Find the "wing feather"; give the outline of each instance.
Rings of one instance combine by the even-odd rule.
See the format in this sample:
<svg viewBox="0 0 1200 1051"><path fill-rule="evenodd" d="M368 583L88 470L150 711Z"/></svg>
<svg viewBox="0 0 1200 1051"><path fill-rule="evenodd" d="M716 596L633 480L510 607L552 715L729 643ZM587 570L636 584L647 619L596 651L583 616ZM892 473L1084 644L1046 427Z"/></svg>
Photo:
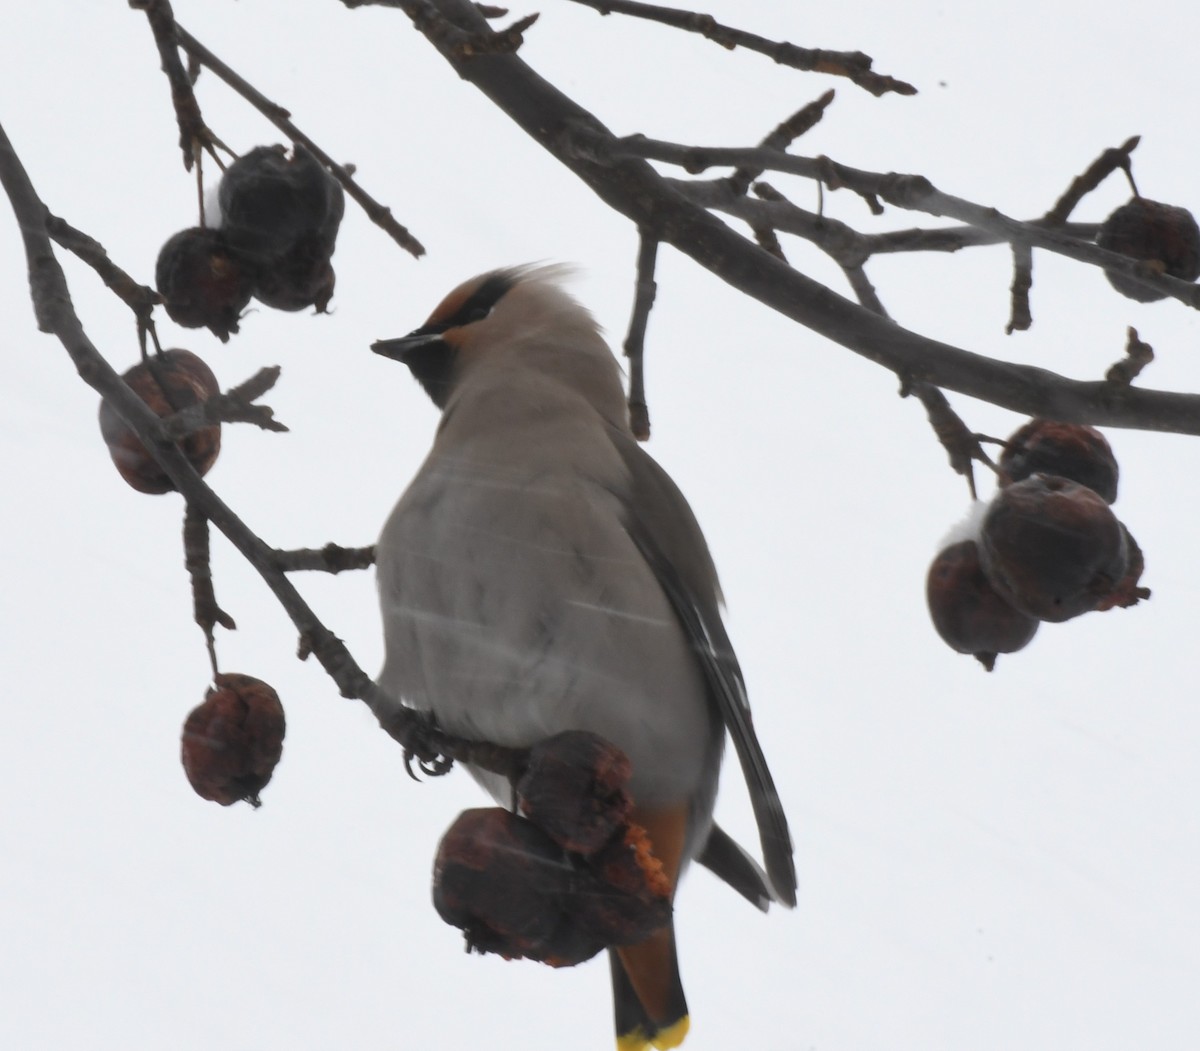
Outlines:
<svg viewBox="0 0 1200 1051"><path fill-rule="evenodd" d="M796 879L791 838L781 801L754 728L742 674L719 614L720 593L715 570L700 528L682 494L667 474L632 438L613 428L612 439L630 471L633 483L626 529L655 574L695 652L710 691L734 745L745 778L760 837L766 871L777 900L790 907L796 904Z"/></svg>

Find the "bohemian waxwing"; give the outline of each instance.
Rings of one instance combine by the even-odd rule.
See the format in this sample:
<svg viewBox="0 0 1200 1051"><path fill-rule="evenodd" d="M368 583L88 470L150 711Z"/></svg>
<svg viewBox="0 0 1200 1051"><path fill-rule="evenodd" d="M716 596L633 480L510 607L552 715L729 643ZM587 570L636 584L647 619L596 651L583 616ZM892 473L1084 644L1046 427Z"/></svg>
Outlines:
<svg viewBox="0 0 1200 1051"><path fill-rule="evenodd" d="M379 684L390 696L435 715L442 728L464 737L521 748L568 729L592 730L620 747L632 762L633 820L644 827L673 885L694 857L764 910L771 900L794 905L796 880L786 819L751 722L742 676L719 615L721 597L715 568L696 520L676 485L630 434L619 368L590 313L559 286L563 268L543 266L498 270L467 281L447 296L424 325L405 338L377 342L374 351L404 363L443 413L431 452L390 515L378 540L377 569L386 651ZM688 1014L677 967L673 928L669 925L641 943L610 950L618 1049L674 1048L687 1034ZM733 740L748 786L765 858L766 873L711 820L726 730ZM512 805L512 787L494 774L472 771L501 805Z"/></svg>

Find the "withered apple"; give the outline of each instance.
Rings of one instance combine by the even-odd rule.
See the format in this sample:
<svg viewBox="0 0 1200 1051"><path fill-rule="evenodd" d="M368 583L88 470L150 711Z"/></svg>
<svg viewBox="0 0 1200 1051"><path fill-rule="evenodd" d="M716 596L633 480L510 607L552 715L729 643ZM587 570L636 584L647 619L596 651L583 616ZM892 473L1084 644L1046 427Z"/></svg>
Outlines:
<svg viewBox="0 0 1200 1051"><path fill-rule="evenodd" d="M1101 247L1149 263L1158 271L1185 281L1193 281L1200 276L1200 230L1195 219L1187 209L1136 196L1115 210L1102 224L1096 243ZM1124 295L1140 302L1152 302L1165 298L1165 294L1152 289L1120 272L1105 270L1106 276L1112 286Z"/></svg>
<svg viewBox="0 0 1200 1051"><path fill-rule="evenodd" d="M982 570L977 543L973 540L964 540L946 547L935 557L928 571L926 585L927 604L936 633L956 652L973 655L988 671L992 671L998 654L1015 652L1025 647L1037 632L1039 621L1015 609L999 595Z"/></svg>
<svg viewBox="0 0 1200 1051"><path fill-rule="evenodd" d="M1042 418L1033 418L1010 436L998 462L1001 486L1020 481L1036 473L1062 476L1092 489L1111 505L1117 500L1119 469L1110 445L1101 432L1087 425L1068 423Z"/></svg>
<svg viewBox="0 0 1200 1051"><path fill-rule="evenodd" d="M1021 613L1046 621L1061 622L1095 609L1127 574L1128 554L1124 530L1103 498L1089 488L1059 476L1038 474L998 490L985 515L979 542L982 569L998 594Z"/></svg>
<svg viewBox="0 0 1200 1051"><path fill-rule="evenodd" d="M126 371L122 377L131 389L160 417L165 417L203 401L219 392L219 384L212 371L204 361L187 350L171 349L150 357ZM142 442L106 400L102 400L99 411L99 426L113 461L121 475L131 487L143 493L162 494L175 490L175 485ZM219 420L190 433L178 445L194 468L203 476L210 470L220 453L221 427Z"/></svg>
<svg viewBox="0 0 1200 1051"><path fill-rule="evenodd" d="M259 793L268 784L281 757L285 730L284 711L276 691L262 680L242 674L226 673L214 676L216 689L209 688L204 702L190 713L184 725L181 744L181 759L187 777L194 790L203 798L227 806L244 799L256 808L260 805Z"/></svg>

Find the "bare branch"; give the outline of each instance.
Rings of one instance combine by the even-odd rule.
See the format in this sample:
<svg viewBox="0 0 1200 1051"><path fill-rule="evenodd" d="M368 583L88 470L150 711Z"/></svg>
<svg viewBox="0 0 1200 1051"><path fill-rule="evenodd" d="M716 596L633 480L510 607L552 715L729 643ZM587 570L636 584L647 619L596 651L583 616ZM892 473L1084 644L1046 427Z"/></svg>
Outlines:
<svg viewBox="0 0 1200 1051"><path fill-rule="evenodd" d="M303 571L319 571L334 574L346 571L366 569L375 563L375 546L349 548L330 543L319 549L274 550L273 555L274 564L284 572Z"/></svg>
<svg viewBox="0 0 1200 1051"><path fill-rule="evenodd" d="M506 28L475 35L463 40L459 45L460 53L465 57L492 54L503 54L516 52L524 42L523 33L535 23L540 16L536 12L516 21Z"/></svg>
<svg viewBox="0 0 1200 1051"><path fill-rule="evenodd" d="M149 328L153 327L152 313L155 306L162 303L162 297L157 291L136 281L129 274L112 262L104 248L99 242L75 228L61 218L48 213L45 219L45 231L57 243L70 251L94 269L106 286L112 290L133 312L139 323Z"/></svg>
<svg viewBox="0 0 1200 1051"><path fill-rule="evenodd" d="M695 13L629 0L572 0L606 15L616 13L641 18L702 35L729 50L741 47L766 55L779 64L802 70L844 77L876 96L892 92L904 95L915 95L918 89L903 81L872 71L873 59L860 52L841 52L804 48L785 42L778 42L719 23L710 15Z"/></svg>
<svg viewBox="0 0 1200 1051"><path fill-rule="evenodd" d="M595 162L608 159L614 167L620 158L642 157L680 164L689 172L701 171L712 165L757 165L764 169L817 178L834 188L830 180L864 194L872 194L900 208L956 219L995 235L1000 241L1046 249L1084 263L1122 273L1193 308L1200 309L1200 285L1153 273L1137 260L1080 241L1042 221L1020 222L996 210L939 191L925 176L866 172L822 158L807 158L755 148L698 148L658 142L637 136L618 139L581 127L574 135L580 152Z"/></svg>
<svg viewBox="0 0 1200 1051"><path fill-rule="evenodd" d="M831 88L819 98L803 107L773 130L760 144L760 148L784 152L799 137L809 130L822 119L826 110L834 99L835 93ZM738 167L726 180L735 194L745 194L752 183L762 174L762 170L754 167Z"/></svg>
<svg viewBox="0 0 1200 1051"><path fill-rule="evenodd" d="M204 634L214 676L220 673L215 648L214 628L217 624L228 630L236 630L236 624L231 616L219 607L215 595L211 571L208 520L193 504L187 503L185 510L183 536L185 556L185 565L191 579L194 609L194 618Z"/></svg>
<svg viewBox="0 0 1200 1051"><path fill-rule="evenodd" d="M773 228L765 224L751 227L756 241L764 250L786 263L787 259L781 244Z"/></svg>
<svg viewBox="0 0 1200 1051"><path fill-rule="evenodd" d="M864 268L861 264L843 265L843 271L859 303L866 309L885 318L889 316L874 286L868 278Z"/></svg>
<svg viewBox="0 0 1200 1051"><path fill-rule="evenodd" d="M125 383L88 338L75 311L64 276L45 230L46 210L4 131L0 126L0 182L8 196L20 229L29 265L31 296L39 328L58 337L83 380L100 394L140 438L196 514L213 523L257 571L296 626L306 651L314 654L345 697L364 699L385 729L404 748L406 760L415 756L424 769L445 770L451 760L467 761L509 776L523 765L525 752L461 740L439 730L426 715L395 703L359 667L342 641L324 626L275 562L275 553L208 487L175 443L160 441L160 419Z"/></svg>
<svg viewBox="0 0 1200 1051"><path fill-rule="evenodd" d="M433 36L429 39L460 76L474 85L609 204L641 228L681 251L725 282L793 320L912 381L920 381L975 397L1029 416L1042 415L1069 422L1200 434L1200 396L1133 388L1116 400L1106 382L1078 382L1042 369L998 361L918 335L847 300L792 269L685 198L644 161L614 155L619 143L595 117L545 82L516 55L489 56L486 62L463 59ZM1005 240L1049 248L1108 268L1133 269L1132 261L1074 240L1060 232L1018 223L995 212L941 195L922 177L876 176L862 179L863 188L905 207L917 202L934 214L946 214L1003 234ZM467 0L436 0L436 9L464 31L477 31L483 21ZM1155 279L1187 302L1200 298L1200 289L1172 279ZM763 151L742 151L732 163L757 163ZM857 178L852 170L839 165L837 171Z"/></svg>
<svg viewBox="0 0 1200 1051"><path fill-rule="evenodd" d="M274 419L274 412L270 407L250 404L274 386L281 372L278 365L262 369L248 380L224 393L215 395L162 419L160 434L169 440L178 441L190 434L216 422L237 422L254 424L264 430L287 433L288 427Z"/></svg>
<svg viewBox="0 0 1200 1051"><path fill-rule="evenodd" d="M1032 324L1032 318L1030 310L1029 293L1032 287L1032 249L1027 245L1013 245L1014 274L1011 289L1011 309L1010 320L1006 327L1006 334L1011 334L1015 331L1028 330Z"/></svg>
<svg viewBox="0 0 1200 1051"><path fill-rule="evenodd" d="M1136 330L1130 326L1127 336L1126 357L1109 368L1106 373L1106 381L1117 387L1128 388L1132 382L1154 358L1154 352L1150 345L1141 341Z"/></svg>
<svg viewBox="0 0 1200 1051"><path fill-rule="evenodd" d="M1103 180L1116 169L1124 170L1132 180L1130 155L1140 142L1140 136L1133 136L1119 147L1108 149L1079 176L1074 179L1069 188L1044 218L1049 225L1060 225L1068 219L1071 213L1084 196L1098 187Z"/></svg>
<svg viewBox="0 0 1200 1051"><path fill-rule="evenodd" d="M128 0L130 8L145 11L161 57L161 67L170 82L173 103L180 132L179 144L183 154L184 168L190 171L195 160L195 144L199 143L211 147L216 141L205 124L192 88L192 81L184 67L178 52L177 28L169 0Z"/></svg>
<svg viewBox="0 0 1200 1051"><path fill-rule="evenodd" d="M403 248L416 258L426 253L424 247L394 217L390 209L378 202L359 186L346 167L336 162L290 121L290 112L268 99L193 37L181 26L175 25L179 43L187 52L251 104L294 143L300 143L314 155L342 185L345 190L363 209L369 219L384 230Z"/></svg>
<svg viewBox="0 0 1200 1051"><path fill-rule="evenodd" d="M977 460L986 464L994 470L995 466L980 445L979 437L973 433L953 410L942 392L928 383L913 383L901 386L901 397L915 395L925 407L930 422L939 441L948 454L951 466L955 472L966 477L972 499L978 499L973 470L973 461Z"/></svg>
<svg viewBox="0 0 1200 1051"><path fill-rule="evenodd" d="M916 228L863 235L865 248L872 254L925 251L954 252L964 248L987 246L1008 243L1005 238L996 233L969 226L949 226L940 228ZM1082 241L1094 241L1099 229L1099 223L1067 223L1058 228L1066 235ZM1045 220L1036 219L1028 221L1029 226L1042 224Z"/></svg>
<svg viewBox="0 0 1200 1051"><path fill-rule="evenodd" d="M628 400L631 431L639 441L647 441L650 436L650 422L644 387L644 345L649 316L655 300L657 288L654 276L656 266L658 241L643 231L641 231L636 275L635 300L628 334L624 344L624 353L630 363L630 389Z"/></svg>

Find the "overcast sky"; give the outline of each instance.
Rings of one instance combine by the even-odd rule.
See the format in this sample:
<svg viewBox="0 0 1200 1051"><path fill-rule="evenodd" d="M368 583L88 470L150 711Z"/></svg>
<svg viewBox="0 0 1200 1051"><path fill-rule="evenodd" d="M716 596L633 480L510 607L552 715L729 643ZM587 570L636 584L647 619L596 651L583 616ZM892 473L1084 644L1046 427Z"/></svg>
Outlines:
<svg viewBox="0 0 1200 1051"><path fill-rule="evenodd" d="M751 1047L792 1051L996 1051L1050 1049L1193 1051L1200 1026L1200 785L1196 628L1200 569L1195 550L1200 441L1112 431L1122 482L1116 510L1145 549L1150 603L1050 626L990 674L940 643L924 609L924 573L940 539L968 503L917 403L898 399L896 377L748 301L667 249L647 346L653 453L687 493L715 552L759 730L792 822L800 880L798 909L761 916L702 870L688 876L677 899L677 930L693 1025L688 1051ZM135 494L116 476L96 427L97 398L33 321L17 227L0 206L0 302L6 322L0 437L6 565L0 632L8 695L0 761L0 1046L25 1048L316 1051L332 1048L610 1048L609 972L601 960L567 971L468 955L429 903L435 843L459 810L486 800L463 772L420 786L405 777L399 748L312 663L296 662L294 631L259 580L220 539L213 541L217 595L240 627L219 637L221 667L270 680L288 711L284 757L259 811L204 802L191 792L178 762L178 730L208 685L209 667L182 564L180 497ZM179 21L293 116L429 247L418 264L350 205L334 261L339 279L331 316L253 311L230 343L159 320L164 343L202 353L227 387L274 363L284 376L267 398L291 434L230 426L210 484L272 545L369 544L427 450L438 416L406 370L368 352L372 339L408 333L460 279L499 265L546 259L578 263L577 293L620 345L632 298L635 233L454 73L397 10L346 11L336 0L174 0ZM1144 7L1076 2L787 4L771 0L711 1L703 10L771 38L872 54L878 69L918 85L917 97L876 99L841 80L799 72L674 31L549 1L521 56L615 131L711 145L748 145L831 86L837 102L795 150L878 171L922 172L942 189L1025 219L1041 214L1102 150L1141 133L1134 169L1144 195L1196 209L1196 5L1175 0ZM194 180L181 167L169 91L144 17L119 0L10 5L0 39L0 118L48 207L100 240L115 261L148 283L160 244L196 219ZM1200 325L1178 301L1141 305L1119 297L1096 270L1037 253L1031 332L1006 337L1010 256L1000 248L873 261L868 272L897 322L962 347L1092 380L1119 358L1131 324L1159 355L1141 383L1200 390ZM321 617L372 673L383 653L372 577L296 578ZM75 303L92 340L120 370L138 357L132 317L85 266L63 259ZM263 118L206 73L197 88L207 122L237 151L282 140ZM829 213L869 231L935 222L892 210L876 221L853 195L828 193ZM745 843L755 839L737 768L728 765L717 815ZM952 395L972 428L1004 436L1022 419ZM793 264L847 294L838 273L801 242L784 242ZM1098 222L1129 195L1113 176L1075 215ZM816 207L811 185L771 177L802 206Z"/></svg>

